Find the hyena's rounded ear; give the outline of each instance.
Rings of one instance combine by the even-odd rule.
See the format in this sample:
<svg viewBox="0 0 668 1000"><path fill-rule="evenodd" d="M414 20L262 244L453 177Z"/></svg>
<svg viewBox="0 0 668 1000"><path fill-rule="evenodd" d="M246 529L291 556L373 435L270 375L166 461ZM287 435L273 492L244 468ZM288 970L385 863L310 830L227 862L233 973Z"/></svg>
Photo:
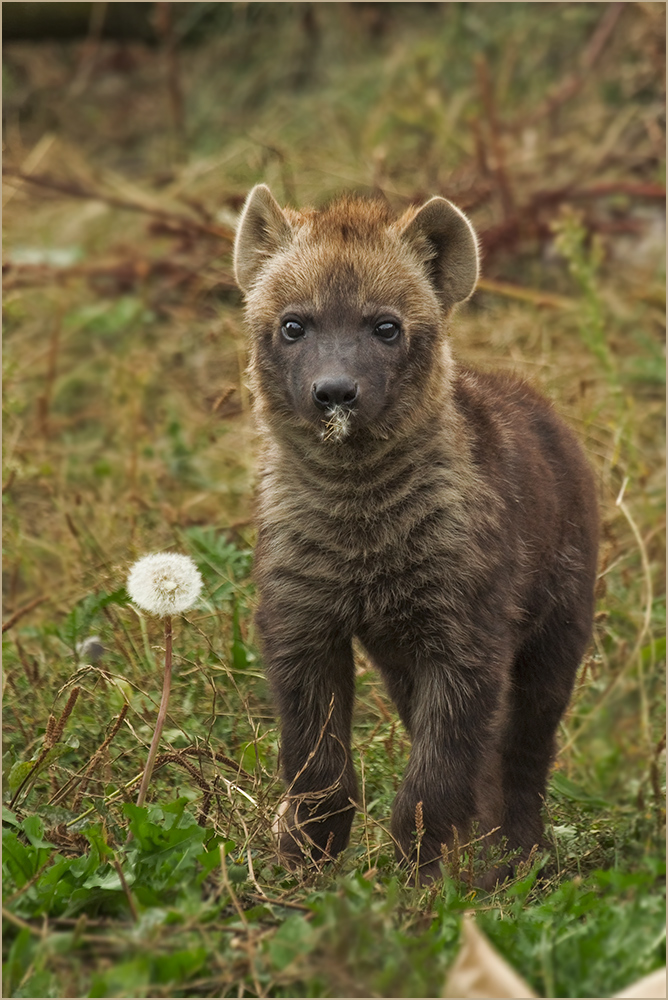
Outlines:
<svg viewBox="0 0 668 1000"><path fill-rule="evenodd" d="M249 289L262 265L267 259L280 249L288 246L292 239L292 230L286 218L267 185L259 184L252 189L248 197L238 224L234 249L234 266L237 283L243 292Z"/></svg>
<svg viewBox="0 0 668 1000"><path fill-rule="evenodd" d="M444 308L448 309L469 297L475 289L479 273L479 255L476 234L467 217L452 203L441 197L434 197L423 206L401 232L402 239L410 244L422 260Z"/></svg>

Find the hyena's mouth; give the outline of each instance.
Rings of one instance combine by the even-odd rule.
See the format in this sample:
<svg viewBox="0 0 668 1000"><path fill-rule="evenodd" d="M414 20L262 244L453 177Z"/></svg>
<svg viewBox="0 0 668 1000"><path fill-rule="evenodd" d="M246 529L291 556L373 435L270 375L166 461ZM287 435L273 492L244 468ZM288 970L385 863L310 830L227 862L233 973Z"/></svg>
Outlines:
<svg viewBox="0 0 668 1000"><path fill-rule="evenodd" d="M335 443L341 443L349 435L352 415L351 409L347 406L339 404L335 404L325 412L325 417L322 428L320 432L320 436L323 441L331 441Z"/></svg>

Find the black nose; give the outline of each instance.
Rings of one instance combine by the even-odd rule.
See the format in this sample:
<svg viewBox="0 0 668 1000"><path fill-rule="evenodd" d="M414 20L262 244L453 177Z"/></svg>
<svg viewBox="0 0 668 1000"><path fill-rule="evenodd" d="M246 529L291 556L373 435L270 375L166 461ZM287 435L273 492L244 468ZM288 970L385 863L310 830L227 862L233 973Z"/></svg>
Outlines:
<svg viewBox="0 0 668 1000"><path fill-rule="evenodd" d="M312 389L312 397L315 404L318 408L324 410L338 405L353 406L358 396L358 385L349 377L343 376L325 377L314 383Z"/></svg>

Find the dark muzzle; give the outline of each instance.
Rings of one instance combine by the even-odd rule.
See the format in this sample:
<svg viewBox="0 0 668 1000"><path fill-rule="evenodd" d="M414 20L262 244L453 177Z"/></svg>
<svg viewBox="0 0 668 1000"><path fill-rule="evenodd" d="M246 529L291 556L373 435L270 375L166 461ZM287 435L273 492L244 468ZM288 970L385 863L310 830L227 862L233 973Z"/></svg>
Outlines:
<svg viewBox="0 0 668 1000"><path fill-rule="evenodd" d="M347 376L338 376L336 377L323 377L312 385L312 398L316 407L324 411L339 406L353 407L358 397L358 384Z"/></svg>

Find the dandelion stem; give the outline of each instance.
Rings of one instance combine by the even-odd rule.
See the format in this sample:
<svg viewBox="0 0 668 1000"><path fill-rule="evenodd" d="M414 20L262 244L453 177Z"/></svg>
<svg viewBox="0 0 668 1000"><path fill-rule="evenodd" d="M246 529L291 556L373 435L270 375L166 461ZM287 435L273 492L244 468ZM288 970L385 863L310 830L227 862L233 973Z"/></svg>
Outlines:
<svg viewBox="0 0 668 1000"><path fill-rule="evenodd" d="M164 619L165 635L165 665L162 695L155 729L149 752L148 757L137 800L137 805L142 806L145 800L160 740L161 734L167 713L171 685L172 669L172 620L171 615L166 615Z"/></svg>

